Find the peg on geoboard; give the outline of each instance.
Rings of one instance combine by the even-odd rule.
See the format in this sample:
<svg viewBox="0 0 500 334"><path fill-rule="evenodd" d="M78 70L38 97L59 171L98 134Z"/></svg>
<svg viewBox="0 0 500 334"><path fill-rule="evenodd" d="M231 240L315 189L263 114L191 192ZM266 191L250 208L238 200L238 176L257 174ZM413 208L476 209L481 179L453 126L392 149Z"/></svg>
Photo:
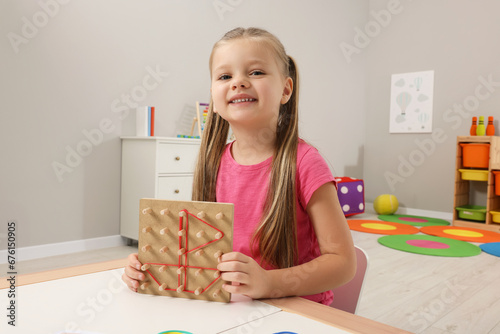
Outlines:
<svg viewBox="0 0 500 334"><path fill-rule="evenodd" d="M216 278L220 277L221 274L219 270L216 270L213 275L214 278Z"/></svg>
<svg viewBox="0 0 500 334"><path fill-rule="evenodd" d="M185 235L185 231L186 230L182 229L178 231L178 236L184 236Z"/></svg>
<svg viewBox="0 0 500 334"><path fill-rule="evenodd" d="M142 264L141 270L144 271L148 270L150 268L150 264L144 264L143 266Z"/></svg>
<svg viewBox="0 0 500 334"><path fill-rule="evenodd" d="M179 213L179 217L185 217L186 216L186 212L184 211L180 211Z"/></svg>
<svg viewBox="0 0 500 334"><path fill-rule="evenodd" d="M148 214L152 212L152 209L149 207L142 210L143 215L144 214Z"/></svg>
<svg viewBox="0 0 500 334"><path fill-rule="evenodd" d="M146 281L147 282L143 282L140 286L141 289L144 290L150 285L150 282Z"/></svg>
<svg viewBox="0 0 500 334"><path fill-rule="evenodd" d="M216 258L220 258L218 257L222 256L223 252L220 250L218 250L215 254L214 252L214 257Z"/></svg>
<svg viewBox="0 0 500 334"><path fill-rule="evenodd" d="M199 287L194 291L195 295L200 295L202 293L203 289L200 287Z"/></svg>
<svg viewBox="0 0 500 334"><path fill-rule="evenodd" d="M180 293L184 291L184 285L180 285L176 290L179 294Z"/></svg>
<svg viewBox="0 0 500 334"><path fill-rule="evenodd" d="M185 267L179 267L176 272L178 273L176 274L180 274L178 275L185 273Z"/></svg>
<svg viewBox="0 0 500 334"><path fill-rule="evenodd" d="M195 276L199 276L203 271L203 269L202 268L198 268L195 272Z"/></svg>
<svg viewBox="0 0 500 334"><path fill-rule="evenodd" d="M161 235L164 235L168 233L168 228L164 227L166 228L161 229L160 232Z"/></svg>
<svg viewBox="0 0 500 334"><path fill-rule="evenodd" d="M217 232L215 235L215 239L221 239L223 235L222 234L221 232Z"/></svg>
<svg viewBox="0 0 500 334"><path fill-rule="evenodd" d="M161 253L166 253L168 251L168 247L166 246L162 247L159 251Z"/></svg>
<svg viewBox="0 0 500 334"><path fill-rule="evenodd" d="M168 215L170 211L168 210L170 209L166 208L160 211L161 216L162 215Z"/></svg>
<svg viewBox="0 0 500 334"><path fill-rule="evenodd" d="M205 217L206 215L204 211L200 211L197 215L197 217L201 219Z"/></svg>
<svg viewBox="0 0 500 334"><path fill-rule="evenodd" d="M180 248L182 249L179 249L177 253L178 255L182 255L186 252L185 248Z"/></svg>
<svg viewBox="0 0 500 334"><path fill-rule="evenodd" d="M153 229L149 226L145 227L142 229L143 234L144 233L148 233Z"/></svg>
<svg viewBox="0 0 500 334"><path fill-rule="evenodd" d="M213 293L213 297L215 298L219 296L221 291L220 289L216 289Z"/></svg>
<svg viewBox="0 0 500 334"><path fill-rule="evenodd" d="M150 250L151 249L151 245L148 244L148 245L143 246L141 250L144 252L146 252Z"/></svg>
<svg viewBox="0 0 500 334"><path fill-rule="evenodd" d="M159 270L160 273L167 270L167 266L165 265L164 265L160 267Z"/></svg>
<svg viewBox="0 0 500 334"><path fill-rule="evenodd" d="M205 234L206 233L202 230L201 230L197 232L196 235L199 239L200 238L204 236Z"/></svg>
<svg viewBox="0 0 500 334"><path fill-rule="evenodd" d="M199 249L199 250L195 252L196 257L197 256L200 256L204 254L204 253L203 249Z"/></svg>
<svg viewBox="0 0 500 334"><path fill-rule="evenodd" d="M159 287L159 291L162 291L167 289L167 284L165 283L161 284Z"/></svg>
<svg viewBox="0 0 500 334"><path fill-rule="evenodd" d="M220 220L221 219L225 216L224 215L222 212L218 212L220 213L217 213L215 217L216 217L216 219Z"/></svg>

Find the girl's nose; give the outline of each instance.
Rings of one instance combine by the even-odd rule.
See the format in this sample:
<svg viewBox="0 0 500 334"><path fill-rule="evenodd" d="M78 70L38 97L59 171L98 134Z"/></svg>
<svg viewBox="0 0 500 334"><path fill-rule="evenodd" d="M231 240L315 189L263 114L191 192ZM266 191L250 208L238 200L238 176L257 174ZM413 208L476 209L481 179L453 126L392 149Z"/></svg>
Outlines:
<svg viewBox="0 0 500 334"><path fill-rule="evenodd" d="M234 90L240 88L248 88L249 86L249 85L248 81L243 78L239 77L235 77L232 83L232 89Z"/></svg>

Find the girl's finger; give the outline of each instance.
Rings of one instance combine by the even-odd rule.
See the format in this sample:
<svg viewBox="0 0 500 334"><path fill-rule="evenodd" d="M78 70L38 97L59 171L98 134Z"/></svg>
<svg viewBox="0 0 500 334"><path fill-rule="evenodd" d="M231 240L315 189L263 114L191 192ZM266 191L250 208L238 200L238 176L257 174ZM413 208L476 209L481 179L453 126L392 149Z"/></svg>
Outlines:
<svg viewBox="0 0 500 334"><path fill-rule="evenodd" d="M138 255L137 253L133 253L128 256L128 261L130 266L138 270L140 270L142 265L140 261L138 259Z"/></svg>
<svg viewBox="0 0 500 334"><path fill-rule="evenodd" d="M249 278L246 274L238 272L226 272L221 274L221 279L227 281L240 284L248 284L249 282Z"/></svg>
<svg viewBox="0 0 500 334"><path fill-rule="evenodd" d="M126 267L125 268L125 274L130 278L137 280L144 280L145 276L141 271L136 270L133 268L129 266L128 266Z"/></svg>
<svg viewBox="0 0 500 334"><path fill-rule="evenodd" d="M222 287L224 290L230 293L235 294L245 294L247 291L247 289L245 285L237 285L223 284Z"/></svg>
<svg viewBox="0 0 500 334"><path fill-rule="evenodd" d="M217 269L224 272L246 272L246 264L239 261L231 261L227 262L222 262L217 265Z"/></svg>
<svg viewBox="0 0 500 334"><path fill-rule="evenodd" d="M248 262L248 257L245 255L239 252L229 252L231 253L227 253L223 254L220 258L221 262L233 261L237 261L244 262L244 263Z"/></svg>

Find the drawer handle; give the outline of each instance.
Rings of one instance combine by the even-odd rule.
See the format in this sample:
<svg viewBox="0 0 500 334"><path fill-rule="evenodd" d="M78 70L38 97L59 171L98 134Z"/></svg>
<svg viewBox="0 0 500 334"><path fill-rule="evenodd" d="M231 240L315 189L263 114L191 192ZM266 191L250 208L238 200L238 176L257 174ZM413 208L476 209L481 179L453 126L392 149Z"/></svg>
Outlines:
<svg viewBox="0 0 500 334"><path fill-rule="evenodd" d="M175 189L174 192L177 194L180 192L179 189Z"/></svg>
<svg viewBox="0 0 500 334"><path fill-rule="evenodd" d="M177 155L175 158L176 161L179 161L180 159L179 155L178 157Z"/></svg>

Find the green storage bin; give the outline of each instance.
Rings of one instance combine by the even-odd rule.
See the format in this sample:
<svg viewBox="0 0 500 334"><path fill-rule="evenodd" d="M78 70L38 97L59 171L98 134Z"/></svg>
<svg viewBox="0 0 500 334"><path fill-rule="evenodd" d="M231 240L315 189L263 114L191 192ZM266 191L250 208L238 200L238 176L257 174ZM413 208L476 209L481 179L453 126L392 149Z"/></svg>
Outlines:
<svg viewBox="0 0 500 334"><path fill-rule="evenodd" d="M477 221L486 221L486 207L484 206L470 205L462 205L464 206L456 207L456 209L458 212L458 217L462 219L472 220Z"/></svg>

